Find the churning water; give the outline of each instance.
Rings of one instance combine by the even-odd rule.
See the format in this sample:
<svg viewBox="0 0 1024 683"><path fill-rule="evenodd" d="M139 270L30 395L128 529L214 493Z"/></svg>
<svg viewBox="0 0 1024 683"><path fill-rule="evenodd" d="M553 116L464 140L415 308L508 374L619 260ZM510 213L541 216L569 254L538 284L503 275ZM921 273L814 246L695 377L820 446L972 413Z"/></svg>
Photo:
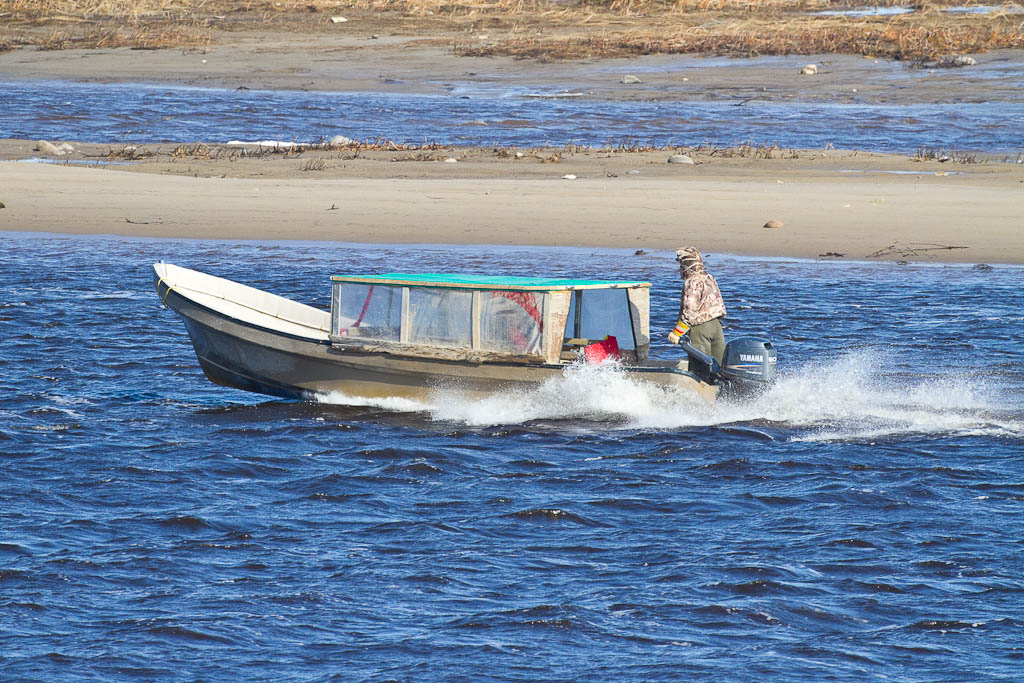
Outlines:
<svg viewBox="0 0 1024 683"><path fill-rule="evenodd" d="M727 336L764 334L779 347L781 379L768 395L753 403L712 405L635 384L612 368L572 368L561 381L473 403L448 394L426 401L357 401L334 395L312 402L286 402L218 387L203 378L178 317L158 305L150 264L161 258L327 307L332 272L453 271L652 280L656 354L676 353L660 337L673 321L679 285L671 255L588 250L285 244L0 235L0 669L5 679L71 680L79 678L429 680L704 679L965 680L1016 678L1024 665L1024 587L1020 517L1024 499L1024 373L1021 362L1024 269L753 259L709 255L730 309Z"/></svg>
<svg viewBox="0 0 1024 683"><path fill-rule="evenodd" d="M376 92L329 92L234 90L130 84L97 84L56 81L16 81L1 83L5 100L0 109L0 138L41 138L105 143L226 142L233 140L277 140L305 142L341 134L360 140L381 137L401 142L458 145L557 146L571 142L587 145L617 144L628 140L659 145L769 143L791 148L840 148L911 154L923 146L1018 154L1024 141L1019 123L1024 119L1024 103L1018 97L978 103L952 98L946 103L902 105L870 102L668 101L619 101L590 98L536 98L520 88L497 86L457 86L451 94L435 95ZM1018 64L999 64L973 71L972 77L1000 79L1011 94L1024 87L1024 73Z"/></svg>

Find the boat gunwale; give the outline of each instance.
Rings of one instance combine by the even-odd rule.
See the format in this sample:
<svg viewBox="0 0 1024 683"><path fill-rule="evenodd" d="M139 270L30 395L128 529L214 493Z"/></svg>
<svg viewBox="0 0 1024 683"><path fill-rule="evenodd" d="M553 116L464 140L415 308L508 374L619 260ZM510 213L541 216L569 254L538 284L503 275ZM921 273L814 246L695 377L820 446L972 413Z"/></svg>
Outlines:
<svg viewBox="0 0 1024 683"><path fill-rule="evenodd" d="M158 284L158 294L160 294L163 305L173 309L180 315L185 315L174 306L167 303L171 294L188 302L193 306L220 318L241 326L259 330L290 339L328 347L332 345L330 339L320 339L313 337L307 337L261 325L235 317L199 302L183 293L161 278ZM160 293L159 286L167 289L166 293ZM263 312L258 309L247 307L254 311ZM276 318L285 322L292 322L281 318ZM268 314L269 317L277 317Z"/></svg>
<svg viewBox="0 0 1024 683"><path fill-rule="evenodd" d="M231 297L211 292L179 281L171 282L169 267L226 283L230 286L249 290L262 296L268 296L275 300L284 301L289 305L311 310L327 316L329 326L330 312L257 288L225 278L163 261L153 264L156 287L162 303L166 304L167 293L160 292L160 285L164 285L167 291L187 299L195 305L200 306L207 310L216 311L233 320L244 322L242 319L208 305L188 296L185 292L191 292L222 301L232 306L236 306L296 327L314 331L318 336L308 337L279 330L274 331L297 339L307 339L323 343L329 343L330 327L324 327L291 317L272 312L236 297ZM259 329L273 329L253 323L252 326Z"/></svg>

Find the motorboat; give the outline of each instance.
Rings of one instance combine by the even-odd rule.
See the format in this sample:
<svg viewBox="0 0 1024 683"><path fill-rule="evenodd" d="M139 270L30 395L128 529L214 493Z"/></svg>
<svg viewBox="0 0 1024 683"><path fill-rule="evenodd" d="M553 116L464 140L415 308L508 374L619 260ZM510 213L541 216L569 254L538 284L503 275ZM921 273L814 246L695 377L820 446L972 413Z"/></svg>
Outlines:
<svg viewBox="0 0 1024 683"><path fill-rule="evenodd" d="M397 397L424 399L442 388L474 396L489 395L507 388L536 385L562 376L572 364L611 364L637 381L693 392L708 401L714 401L723 387L750 389L765 386L773 380L777 354L769 341L748 338L730 341L723 365L683 342L684 353L673 359L653 358L650 353L650 282L482 275L397 273L330 276L331 309L324 310L230 280L161 261L154 265L154 281L162 304L180 314L203 371L211 381L224 386L286 398L307 399L333 392L364 398Z"/></svg>

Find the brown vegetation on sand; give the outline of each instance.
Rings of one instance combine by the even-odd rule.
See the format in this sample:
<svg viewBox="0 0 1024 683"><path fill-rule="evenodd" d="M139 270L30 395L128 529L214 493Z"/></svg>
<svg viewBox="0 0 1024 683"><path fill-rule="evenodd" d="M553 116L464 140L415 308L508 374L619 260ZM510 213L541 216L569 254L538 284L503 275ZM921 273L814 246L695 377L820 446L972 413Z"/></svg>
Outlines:
<svg viewBox="0 0 1024 683"><path fill-rule="evenodd" d="M1024 34L1020 30L999 26L979 26L927 27L892 19L885 22L864 21L830 25L812 21L791 22L777 28L755 20L736 25L709 28L691 27L660 32L636 31L547 39L535 37L515 37L489 45L462 44L456 48L458 54L469 56L507 55L519 58L556 59L574 59L645 54L712 54L740 56L807 54L858 54L924 62L936 60L945 55L977 53L993 49L1024 47Z"/></svg>
<svg viewBox="0 0 1024 683"><path fill-rule="evenodd" d="M11 45L33 45L43 49L131 47L141 49L200 46L212 42L208 18L185 10L189 3L172 0L161 2L121 0L9 0L5 5L5 26L2 34Z"/></svg>
<svg viewBox="0 0 1024 683"><path fill-rule="evenodd" d="M949 13L942 9L959 4L958 0L875 0L866 3L815 0L8 0L0 12L0 50L21 44L50 49L74 47L123 47L147 48L200 46L223 39L225 32L236 30L285 30L303 35L332 32L331 17L343 12L360 20L346 26L349 33L385 31L447 39L459 55L500 55L547 60L663 53L692 53L744 55L846 53L925 61L949 54L974 53L1003 48L1024 48L1024 18L1010 6L983 14ZM913 12L895 15L846 16L824 15L819 12L863 5L905 7Z"/></svg>

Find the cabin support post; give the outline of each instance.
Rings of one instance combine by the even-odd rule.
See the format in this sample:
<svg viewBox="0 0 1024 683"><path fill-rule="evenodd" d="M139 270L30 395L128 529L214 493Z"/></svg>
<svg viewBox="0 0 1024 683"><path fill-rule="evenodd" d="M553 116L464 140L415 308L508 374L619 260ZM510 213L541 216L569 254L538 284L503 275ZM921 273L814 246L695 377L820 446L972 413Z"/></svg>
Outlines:
<svg viewBox="0 0 1024 683"><path fill-rule="evenodd" d="M559 363L566 327L572 292L568 290L556 290L546 293L544 304L544 324L542 340L542 349L547 363L555 364Z"/></svg>
<svg viewBox="0 0 1024 683"><path fill-rule="evenodd" d="M331 309L331 321L329 337L331 339L338 337L340 328L341 306L341 284L333 281L332 286Z"/></svg>
<svg viewBox="0 0 1024 683"><path fill-rule="evenodd" d="M410 328L411 324L410 317L410 287L402 287L401 317L400 330L400 343L407 343L409 340Z"/></svg>
<svg viewBox="0 0 1024 683"><path fill-rule="evenodd" d="M581 335L582 315L582 290L573 290L572 295L575 299L575 312L573 324L573 337L578 339Z"/></svg>
<svg viewBox="0 0 1024 683"><path fill-rule="evenodd" d="M472 292L471 348L478 351L481 347L481 325L480 318L483 302L482 300L483 294L477 290Z"/></svg>
<svg viewBox="0 0 1024 683"><path fill-rule="evenodd" d="M633 287L626 289L636 351L636 361L640 363L647 359L649 354L650 338L650 290L646 287Z"/></svg>

